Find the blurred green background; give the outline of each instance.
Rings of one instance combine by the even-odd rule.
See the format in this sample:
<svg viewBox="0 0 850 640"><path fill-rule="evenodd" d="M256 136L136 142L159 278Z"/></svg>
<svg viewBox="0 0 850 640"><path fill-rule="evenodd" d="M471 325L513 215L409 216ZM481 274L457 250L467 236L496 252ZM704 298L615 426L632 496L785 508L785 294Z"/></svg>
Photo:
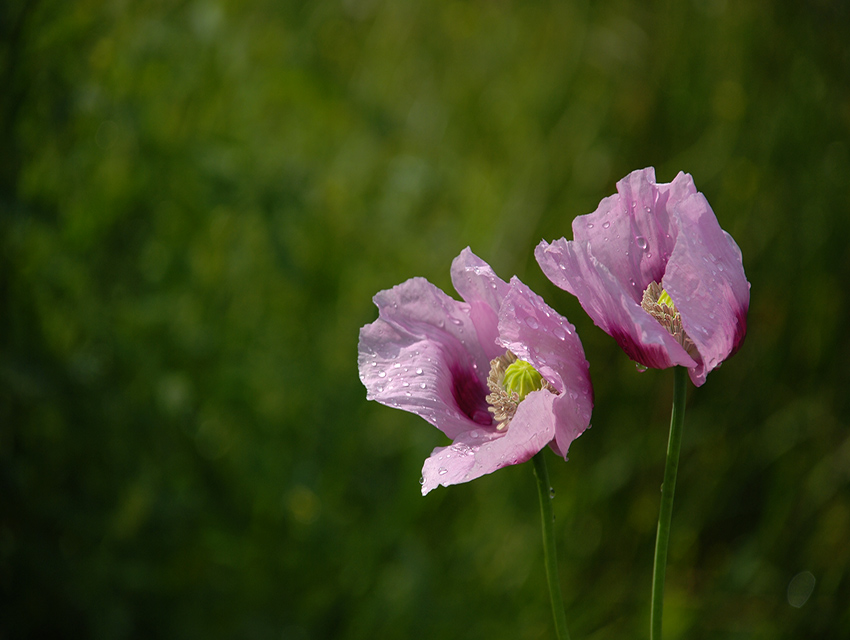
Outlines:
<svg viewBox="0 0 850 640"><path fill-rule="evenodd" d="M741 351L689 396L665 603L666 638L837 638L850 636L850 478L848 292L850 281L850 13L847 2L728 0L573 2L319 0L312 2L9 0L0 8L0 341L0 638L471 638L553 638L531 465L521 465L421 498L418 481L423 458L446 439L419 418L367 401L356 370L358 328L376 317L371 295L420 274L450 293L449 262L467 244L506 278L515 273L579 327L595 383L594 427L572 446L569 464L550 457L563 586L574 639L646 638L651 562L672 390L671 371L639 373L610 338L592 325L575 300L546 281L531 255L539 240L569 236L572 217L592 211L628 171L654 164L660 182L689 171L741 248L752 292L748 337ZM793 593L810 572L817 582L807 602Z"/></svg>

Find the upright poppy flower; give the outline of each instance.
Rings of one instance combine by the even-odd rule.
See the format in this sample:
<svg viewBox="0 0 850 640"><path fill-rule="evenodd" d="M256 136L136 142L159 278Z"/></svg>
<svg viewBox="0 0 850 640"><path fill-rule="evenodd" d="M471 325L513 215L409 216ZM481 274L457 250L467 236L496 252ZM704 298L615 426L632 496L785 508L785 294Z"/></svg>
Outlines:
<svg viewBox="0 0 850 640"><path fill-rule="evenodd" d="M548 444L560 456L566 458L570 443L588 427L592 408L592 390L583 349L574 327L515 277L508 283L496 276L491 267L466 248L454 261L451 270L452 282L464 301L457 301L426 280L416 277L374 296L380 317L360 330L358 368L369 399L419 415L445 433L454 443L435 449L422 467L422 495L440 485L446 486L472 480L502 467L527 461Z"/></svg>
<svg viewBox="0 0 850 640"><path fill-rule="evenodd" d="M690 175L680 172L671 183L656 184L653 167L633 172L617 183L617 193L602 200L595 212L573 219L573 242L562 238L550 244L544 241L534 251L542 270L553 283L576 296L595 324L611 335L632 359L645 367L664 368L679 365L686 367L695 386L704 384L707 374L736 352L745 338L750 286L743 269L741 252L734 240L720 226L704 195L697 190Z"/></svg>

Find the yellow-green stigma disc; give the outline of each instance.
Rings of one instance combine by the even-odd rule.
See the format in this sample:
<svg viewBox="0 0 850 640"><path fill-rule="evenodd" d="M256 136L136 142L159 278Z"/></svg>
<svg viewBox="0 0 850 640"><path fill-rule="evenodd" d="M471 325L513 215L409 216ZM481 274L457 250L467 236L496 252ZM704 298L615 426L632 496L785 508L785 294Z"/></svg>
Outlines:
<svg viewBox="0 0 850 640"><path fill-rule="evenodd" d="M520 359L508 366L505 372L503 382L504 389L510 393L516 392L520 400L524 399L530 392L540 390L543 385L543 380L540 374L532 365Z"/></svg>
<svg viewBox="0 0 850 640"><path fill-rule="evenodd" d="M669 309L675 313L676 309L674 303L669 295L663 288L661 294L658 299L658 305L662 304L666 305Z"/></svg>

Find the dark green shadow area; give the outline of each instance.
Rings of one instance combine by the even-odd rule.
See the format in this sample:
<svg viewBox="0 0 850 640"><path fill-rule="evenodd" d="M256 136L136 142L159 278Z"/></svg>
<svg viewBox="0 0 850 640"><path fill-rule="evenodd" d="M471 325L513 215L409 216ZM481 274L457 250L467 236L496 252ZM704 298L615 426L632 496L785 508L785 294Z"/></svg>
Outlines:
<svg viewBox="0 0 850 640"><path fill-rule="evenodd" d="M312 2L9 0L0 6L0 638L536 639L553 637L531 464L419 496L421 461L446 439L420 418L366 401L356 366L358 328L377 317L370 296L413 276L424 276L450 293L449 263L467 244L507 279L515 273L574 323L584 342L597 395L592 428L573 444L568 464L549 456L561 574L570 632L575 640L638 638L648 634L651 567L672 389L672 371L640 373L569 295L550 284L532 259L535 244L570 234L573 217L592 211L627 172L653 164L661 182L687 170L741 248L752 291L748 337L741 351L688 397L666 584L665 639L846 638L850 632L850 438L847 381L850 262L850 13L847 2L726 0L572 2L319 0Z"/></svg>

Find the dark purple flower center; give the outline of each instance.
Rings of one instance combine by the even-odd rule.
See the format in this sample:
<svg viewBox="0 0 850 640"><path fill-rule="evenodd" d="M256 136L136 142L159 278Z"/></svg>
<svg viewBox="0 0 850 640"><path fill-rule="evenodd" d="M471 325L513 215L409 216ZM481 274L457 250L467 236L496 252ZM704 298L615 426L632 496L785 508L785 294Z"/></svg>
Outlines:
<svg viewBox="0 0 850 640"><path fill-rule="evenodd" d="M464 366L453 366L450 370L452 378L452 394L457 406L462 413L478 424L485 426L492 425L493 420L486 401L487 390L474 372Z"/></svg>

